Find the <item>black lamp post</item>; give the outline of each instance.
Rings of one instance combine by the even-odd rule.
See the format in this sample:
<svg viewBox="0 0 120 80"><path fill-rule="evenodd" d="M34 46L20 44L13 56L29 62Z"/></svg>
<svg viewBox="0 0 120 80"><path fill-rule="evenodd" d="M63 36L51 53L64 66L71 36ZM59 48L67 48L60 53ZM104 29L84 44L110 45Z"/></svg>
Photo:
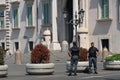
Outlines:
<svg viewBox="0 0 120 80"><path fill-rule="evenodd" d="M78 25L83 23L84 12L86 12L82 9L80 9L77 15L77 12L75 12L75 19L71 19L71 20L67 22L67 24L71 24L75 26L75 33L76 31L75 35L76 41L78 46L78 41L77 28ZM68 16L68 12L66 11L63 12L65 20L67 20Z"/></svg>

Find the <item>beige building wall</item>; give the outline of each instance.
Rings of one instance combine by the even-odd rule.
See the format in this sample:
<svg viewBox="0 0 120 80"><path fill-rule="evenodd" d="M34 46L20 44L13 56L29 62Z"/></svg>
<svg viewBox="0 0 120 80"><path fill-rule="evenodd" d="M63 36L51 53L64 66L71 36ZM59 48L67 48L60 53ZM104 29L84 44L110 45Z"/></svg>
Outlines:
<svg viewBox="0 0 120 80"><path fill-rule="evenodd" d="M119 47L120 43L119 41L120 39L119 35L120 33L120 25L118 17L120 16L119 13L118 6L119 8L119 3L118 1L120 0L109 0L109 18L107 19L101 19L101 18L100 14L101 16L100 0L89 0L88 15L88 23L89 27L88 25L89 34L90 42L93 42L91 41L95 42L95 44L100 50L101 52L103 49L103 40L107 39L109 40L108 45L109 43L109 51L113 53L119 53L120 51L120 47L119 49L120 45Z"/></svg>

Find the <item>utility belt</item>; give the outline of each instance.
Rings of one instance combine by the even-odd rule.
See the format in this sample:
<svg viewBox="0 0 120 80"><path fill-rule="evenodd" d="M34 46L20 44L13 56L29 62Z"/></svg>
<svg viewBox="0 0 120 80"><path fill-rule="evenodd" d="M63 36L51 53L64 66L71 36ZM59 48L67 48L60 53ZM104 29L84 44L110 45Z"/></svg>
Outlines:
<svg viewBox="0 0 120 80"><path fill-rule="evenodd" d="M80 57L78 55L74 55L70 58L73 59L78 59Z"/></svg>
<svg viewBox="0 0 120 80"><path fill-rule="evenodd" d="M94 56L95 57L92 56L89 56L89 58L98 58Z"/></svg>

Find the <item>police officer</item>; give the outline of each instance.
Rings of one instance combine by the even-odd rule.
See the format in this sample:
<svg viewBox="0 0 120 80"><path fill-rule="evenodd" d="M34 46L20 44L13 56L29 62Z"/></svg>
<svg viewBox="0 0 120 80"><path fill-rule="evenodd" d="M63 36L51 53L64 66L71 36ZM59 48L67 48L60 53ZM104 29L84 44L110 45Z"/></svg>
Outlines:
<svg viewBox="0 0 120 80"><path fill-rule="evenodd" d="M98 50L95 46L94 48L94 43L92 41L91 46L91 48L90 46L88 53L89 51L88 57L89 55L89 71L87 72L92 73L92 72L91 68L93 63L94 67L94 73L97 74L98 74L97 69L97 56L99 51Z"/></svg>
<svg viewBox="0 0 120 80"><path fill-rule="evenodd" d="M71 76L72 72L74 72L74 76L78 75L77 74L76 71L77 73L77 67L79 56L79 46L78 48L76 42L73 42L73 47L70 48L68 52L68 54L71 59L71 63L70 66L71 64L68 76Z"/></svg>

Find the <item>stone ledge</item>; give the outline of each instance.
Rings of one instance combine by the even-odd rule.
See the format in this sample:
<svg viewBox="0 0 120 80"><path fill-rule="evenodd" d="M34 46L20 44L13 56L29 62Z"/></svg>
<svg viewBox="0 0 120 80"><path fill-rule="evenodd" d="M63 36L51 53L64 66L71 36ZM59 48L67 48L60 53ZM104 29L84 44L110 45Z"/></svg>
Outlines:
<svg viewBox="0 0 120 80"><path fill-rule="evenodd" d="M113 20L110 18L106 19L98 19L97 22L108 22Z"/></svg>

